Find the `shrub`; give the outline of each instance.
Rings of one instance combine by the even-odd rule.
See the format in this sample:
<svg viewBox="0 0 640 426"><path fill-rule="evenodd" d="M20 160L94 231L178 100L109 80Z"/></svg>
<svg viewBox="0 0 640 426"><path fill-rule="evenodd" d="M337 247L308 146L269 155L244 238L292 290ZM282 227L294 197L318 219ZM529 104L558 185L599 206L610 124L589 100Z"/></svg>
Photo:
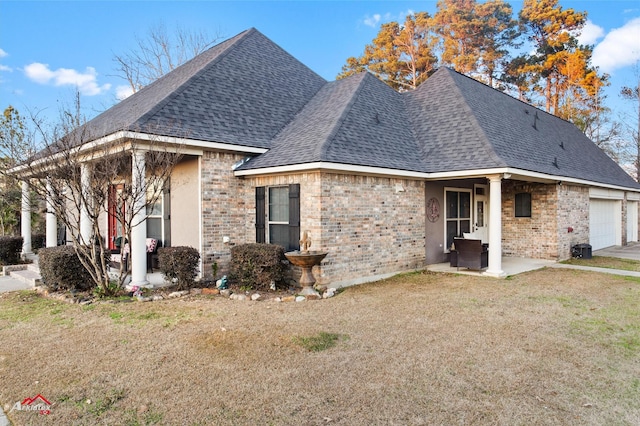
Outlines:
<svg viewBox="0 0 640 426"><path fill-rule="evenodd" d="M195 248L184 246L178 246L176 247L166 247L158 249L159 268L164 275L165 279L176 282L178 289L182 290L191 288L194 284L194 279L197 275L200 256L199 252Z"/></svg>
<svg viewBox="0 0 640 426"><path fill-rule="evenodd" d="M10 265L20 263L20 256L22 249L23 242L23 238L21 237L0 236L0 264L6 265Z"/></svg>
<svg viewBox="0 0 640 426"><path fill-rule="evenodd" d="M53 291L60 290L79 290L81 291L90 290L95 287L95 283L81 262L72 246L60 246L58 247L42 248L39 252L39 263L40 271L44 285Z"/></svg>
<svg viewBox="0 0 640 426"><path fill-rule="evenodd" d="M287 269L283 261L285 260L284 252L284 248L278 245L255 243L250 243L232 247L231 252L231 259L229 279L232 284L237 285L241 287L264 291L269 290L272 282L278 287L284 287Z"/></svg>
<svg viewBox="0 0 640 426"><path fill-rule="evenodd" d="M41 233L37 234L32 234L32 249L35 251L45 247L46 245L46 234L42 234Z"/></svg>

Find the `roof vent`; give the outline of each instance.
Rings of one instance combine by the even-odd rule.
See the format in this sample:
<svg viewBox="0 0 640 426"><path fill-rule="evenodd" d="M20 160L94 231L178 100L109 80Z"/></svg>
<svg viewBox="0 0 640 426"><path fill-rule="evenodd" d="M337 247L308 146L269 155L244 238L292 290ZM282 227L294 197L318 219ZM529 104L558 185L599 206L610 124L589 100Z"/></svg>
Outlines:
<svg viewBox="0 0 640 426"><path fill-rule="evenodd" d="M537 127L537 120L539 120L538 116L538 112L537 111L535 112L534 121L532 127L537 130L538 130Z"/></svg>
<svg viewBox="0 0 640 426"><path fill-rule="evenodd" d="M375 118L376 124L380 124L379 114L376 111Z"/></svg>
<svg viewBox="0 0 640 426"><path fill-rule="evenodd" d="M556 168L560 168L559 167L557 160L557 157L554 157L553 163L552 163Z"/></svg>
<svg viewBox="0 0 640 426"><path fill-rule="evenodd" d="M565 149L563 141L560 142L560 147L564 150Z"/></svg>

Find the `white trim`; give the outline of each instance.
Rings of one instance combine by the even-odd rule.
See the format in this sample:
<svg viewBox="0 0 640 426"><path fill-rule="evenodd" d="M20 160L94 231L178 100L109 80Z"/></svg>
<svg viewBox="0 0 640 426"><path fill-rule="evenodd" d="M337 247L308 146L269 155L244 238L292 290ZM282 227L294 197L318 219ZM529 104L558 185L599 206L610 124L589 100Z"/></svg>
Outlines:
<svg viewBox="0 0 640 426"><path fill-rule="evenodd" d="M472 178L485 178L489 175L504 174L506 178L532 180L548 183L557 182L628 191L640 194L640 189L634 189L618 185L608 184L557 175L550 175L542 173L507 167L439 172L429 173L368 166L363 166L325 162L314 162L310 163L245 170L238 170L234 172L235 177L273 174L287 174L318 170L343 172L363 174L432 180L437 180L461 178L467 179Z"/></svg>
<svg viewBox="0 0 640 426"><path fill-rule="evenodd" d="M198 241L200 257L198 277L203 278L205 273L204 272L204 255L205 253L204 248L203 225L203 185L202 172L203 168L202 164L203 160L203 156L197 156L198 164L198 212L199 216L198 225L198 235L199 243ZM215 276L211 278L214 280L217 278ZM215 253L214 255L214 263L215 261ZM172 236L173 239L173 233Z"/></svg>
<svg viewBox="0 0 640 426"><path fill-rule="evenodd" d="M628 201L640 201L640 193L629 192L628 191L626 195Z"/></svg>
<svg viewBox="0 0 640 426"><path fill-rule="evenodd" d="M444 187L443 198L444 209L443 210L444 224L443 222L444 249L444 253L450 253L450 246L447 245L447 225L449 221L457 221L458 225L458 229L461 220L467 220L467 218L448 218L447 215L448 208L447 205L447 192L457 192L455 193L465 192L469 193L469 200L470 204L469 209L470 209L469 224L470 227L469 232L473 232L473 207L474 193L473 188L448 187ZM458 199L459 202L459 196Z"/></svg>
<svg viewBox="0 0 640 426"><path fill-rule="evenodd" d="M615 200L624 200L624 192L615 190L599 188L589 188L589 197L592 198L602 199Z"/></svg>

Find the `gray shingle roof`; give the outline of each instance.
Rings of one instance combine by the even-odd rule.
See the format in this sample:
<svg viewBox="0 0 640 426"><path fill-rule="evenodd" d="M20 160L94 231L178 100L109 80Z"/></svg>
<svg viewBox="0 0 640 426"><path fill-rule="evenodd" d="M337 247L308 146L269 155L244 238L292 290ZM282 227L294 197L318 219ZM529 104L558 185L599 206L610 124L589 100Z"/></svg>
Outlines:
<svg viewBox="0 0 640 426"><path fill-rule="evenodd" d="M87 125L93 139L124 130L270 149L239 168L245 170L319 162L376 167L425 173L508 167L555 176L562 176L639 189L638 184L572 124L534 108L488 86L446 68L441 68L416 90L400 94L370 74L365 73L328 83L255 29L250 29L215 46L91 120Z"/></svg>
<svg viewBox="0 0 640 426"><path fill-rule="evenodd" d="M191 139L265 148L269 147L272 139L318 91L327 82L255 29L250 29L209 49L98 116L88 123L92 136L96 138L120 130L128 130L167 136L185 137Z"/></svg>
<svg viewBox="0 0 640 426"><path fill-rule="evenodd" d="M528 171L638 188L638 184L573 124L540 110L479 82L449 69L442 68L415 91L408 94L412 121L418 140L426 154L425 163L429 172L506 166Z"/></svg>

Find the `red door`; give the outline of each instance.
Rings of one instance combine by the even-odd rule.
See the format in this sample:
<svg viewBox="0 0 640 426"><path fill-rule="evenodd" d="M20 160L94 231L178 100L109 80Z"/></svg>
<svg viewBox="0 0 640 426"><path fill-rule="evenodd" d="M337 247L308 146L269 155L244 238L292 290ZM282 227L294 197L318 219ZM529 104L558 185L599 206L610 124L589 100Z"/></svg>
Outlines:
<svg viewBox="0 0 640 426"><path fill-rule="evenodd" d="M111 250L121 249L121 247L116 244L124 245L122 243L124 239L124 227L121 219L124 218L124 204L122 201L122 197L124 189L124 184L116 184L109 187L108 224L109 248Z"/></svg>

